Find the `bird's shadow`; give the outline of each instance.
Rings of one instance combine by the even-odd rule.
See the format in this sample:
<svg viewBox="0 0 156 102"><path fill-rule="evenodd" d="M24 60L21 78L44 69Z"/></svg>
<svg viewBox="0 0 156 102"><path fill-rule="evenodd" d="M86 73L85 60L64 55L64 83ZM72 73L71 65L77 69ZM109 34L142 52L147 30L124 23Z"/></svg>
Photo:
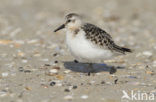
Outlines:
<svg viewBox="0 0 156 102"><path fill-rule="evenodd" d="M75 72L88 73L87 66L88 68L88 63L82 63L80 62L76 63L71 61L69 62L64 62L64 67L67 69L71 70ZM112 66L111 66L101 63L93 63L93 68L95 72L93 73L104 72L102 71L109 72L111 74L115 73L117 70L118 69L124 69L124 67L116 66L118 67Z"/></svg>

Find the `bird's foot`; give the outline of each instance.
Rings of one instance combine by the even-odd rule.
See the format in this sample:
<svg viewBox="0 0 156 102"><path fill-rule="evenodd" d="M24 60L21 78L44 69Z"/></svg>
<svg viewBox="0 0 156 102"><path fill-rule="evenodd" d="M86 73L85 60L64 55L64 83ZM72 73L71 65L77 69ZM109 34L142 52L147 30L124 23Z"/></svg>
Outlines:
<svg viewBox="0 0 156 102"><path fill-rule="evenodd" d="M79 61L75 60L74 61L75 63L79 63Z"/></svg>

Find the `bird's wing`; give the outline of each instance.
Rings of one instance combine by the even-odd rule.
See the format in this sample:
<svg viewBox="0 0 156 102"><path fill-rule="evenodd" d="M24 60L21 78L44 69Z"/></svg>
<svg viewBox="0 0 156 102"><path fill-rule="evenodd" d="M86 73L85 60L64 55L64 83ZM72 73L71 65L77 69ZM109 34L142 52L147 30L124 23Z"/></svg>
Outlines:
<svg viewBox="0 0 156 102"><path fill-rule="evenodd" d="M84 30L86 34L86 38L95 44L100 46L101 47L107 47L109 50L119 52L124 54L126 52L131 52L131 51L130 49L121 47L115 44L111 36L106 32L100 28L92 24L87 23L83 25L82 28Z"/></svg>

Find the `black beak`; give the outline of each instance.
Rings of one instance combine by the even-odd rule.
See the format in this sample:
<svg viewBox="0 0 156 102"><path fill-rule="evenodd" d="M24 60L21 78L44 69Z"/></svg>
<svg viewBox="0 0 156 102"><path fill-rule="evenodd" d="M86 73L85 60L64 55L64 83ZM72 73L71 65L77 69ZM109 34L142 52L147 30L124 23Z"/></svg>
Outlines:
<svg viewBox="0 0 156 102"><path fill-rule="evenodd" d="M62 25L55 30L53 31L56 32L64 28L65 28L65 24Z"/></svg>

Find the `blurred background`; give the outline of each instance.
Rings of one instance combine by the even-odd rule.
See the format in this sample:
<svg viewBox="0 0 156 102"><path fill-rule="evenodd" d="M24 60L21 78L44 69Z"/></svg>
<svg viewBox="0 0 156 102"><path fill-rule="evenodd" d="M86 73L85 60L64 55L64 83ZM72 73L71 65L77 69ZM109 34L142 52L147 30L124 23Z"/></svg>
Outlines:
<svg viewBox="0 0 156 102"><path fill-rule="evenodd" d="M156 0L0 0L0 102L52 102L53 99L56 102L70 101L79 102L85 99L89 102L101 101L108 102L120 102L120 98L122 95L122 89L137 89L149 92L151 92L151 90L156 93L155 87L156 83L155 79L156 65L156 13ZM111 65L119 65L127 68L117 71L113 77L105 70L90 78L84 75L84 73L72 71L65 67L63 61L73 61L74 59L67 50L65 44L65 32L61 31L56 33L52 31L64 22L64 16L72 12L73 12L83 15L86 21L94 24L104 29L111 34L116 43L122 46L128 47L134 50L133 53L114 60L118 63L108 63ZM76 91L70 90L63 91L67 88L69 89L73 85L77 85L78 87ZM119 81L116 87L114 81L117 77ZM48 84L54 81L58 86L50 87L54 84ZM56 71L52 69L57 66ZM44 74L49 72L55 74ZM106 83L104 86L100 83ZM83 85L79 84L83 82ZM115 92L112 90L118 90Z"/></svg>

